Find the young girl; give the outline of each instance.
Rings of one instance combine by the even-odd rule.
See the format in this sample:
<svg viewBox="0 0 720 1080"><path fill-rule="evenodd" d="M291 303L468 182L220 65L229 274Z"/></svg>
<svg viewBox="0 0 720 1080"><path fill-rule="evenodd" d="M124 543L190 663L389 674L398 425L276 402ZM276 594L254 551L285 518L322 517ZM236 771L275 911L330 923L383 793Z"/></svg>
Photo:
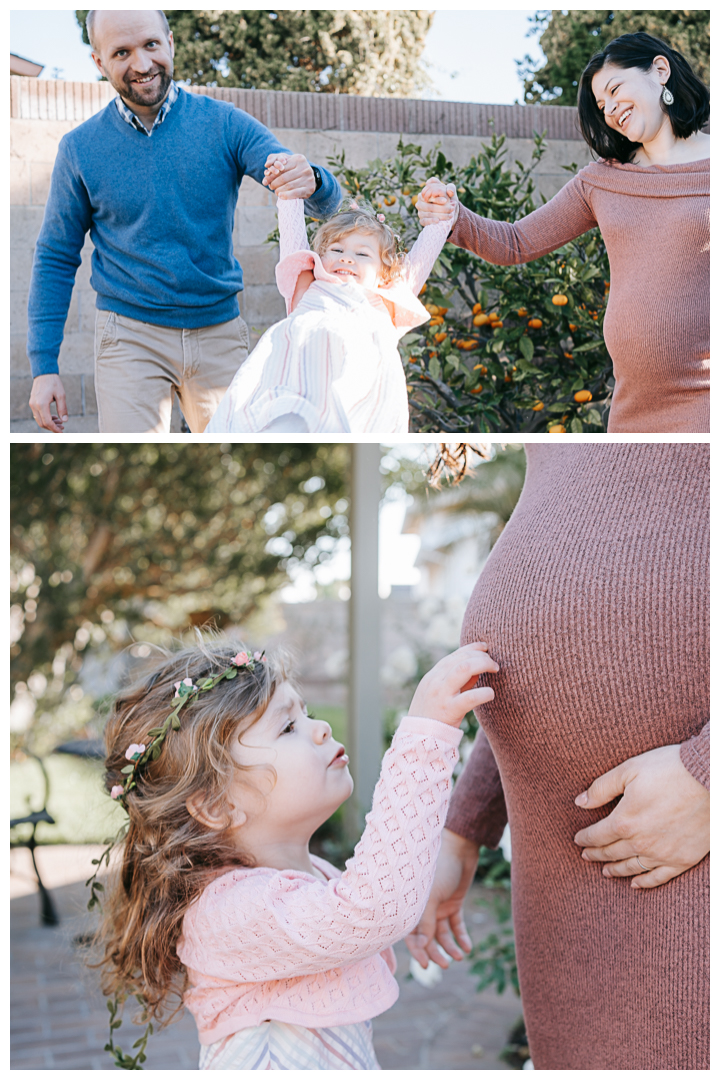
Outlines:
<svg viewBox="0 0 720 1080"><path fill-rule="evenodd" d="M423 229L410 253L403 259L397 254L395 236L380 214L374 215L353 205L326 221L314 235L312 251L307 242L303 201L277 198L281 257L275 272L278 287L286 302L288 317L268 329L236 375L205 431L215 432L408 432L407 383L397 347L400 337L430 317L417 296L445 242L452 224L443 221ZM284 169L285 159L279 154L271 154L266 161L266 179L275 177Z"/></svg>
<svg viewBox="0 0 720 1080"><path fill-rule="evenodd" d="M365 831L343 873L308 851L311 835L353 792L347 756L326 722L311 717L281 655L266 658L222 641L170 655L147 677L118 698L107 726L107 787L130 815L120 874L103 910L104 991L113 995L142 994L150 1017L161 1016L170 993L180 990L199 1027L201 1069L379 1069L372 1045L371 1018L391 1007L398 995L392 946L418 923L431 887L465 712L493 698L492 689L475 687L480 674L499 670L483 643L468 645L442 660L422 681L383 761Z"/></svg>

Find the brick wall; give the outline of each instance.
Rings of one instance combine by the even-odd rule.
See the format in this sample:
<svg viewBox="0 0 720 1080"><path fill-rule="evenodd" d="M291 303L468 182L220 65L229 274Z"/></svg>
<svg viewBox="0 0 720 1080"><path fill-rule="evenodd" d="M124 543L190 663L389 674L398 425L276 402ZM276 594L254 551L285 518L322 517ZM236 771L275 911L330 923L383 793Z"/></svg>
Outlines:
<svg viewBox="0 0 720 1080"><path fill-rule="evenodd" d="M491 105L282 92L233 90L199 87L192 91L228 100L265 123L285 145L321 165L338 150L345 150L347 162L356 166L392 155L400 135L409 135L426 150L441 140L447 158L462 164L477 152L479 141L489 138L492 118L497 132L508 136L508 160L528 161L533 149L533 130L548 130L549 149L536 173L537 189L549 198L568 180L562 166L573 161L584 165L590 154L577 129L575 109L562 107ZM29 279L35 242L42 220L52 169L61 137L112 101L113 92L107 83L73 83L12 76L11 85L11 425L13 431L38 431L27 406L32 381L25 349ZM239 297L241 313L250 326L253 343L268 325L284 316L284 306L273 282L277 250L263 243L275 224L274 197L248 177L241 186L235 221L235 253L243 268L246 287ZM60 360L71 417L67 432L97 431L93 375L93 336L96 297L89 283L92 246L88 238L73 293Z"/></svg>

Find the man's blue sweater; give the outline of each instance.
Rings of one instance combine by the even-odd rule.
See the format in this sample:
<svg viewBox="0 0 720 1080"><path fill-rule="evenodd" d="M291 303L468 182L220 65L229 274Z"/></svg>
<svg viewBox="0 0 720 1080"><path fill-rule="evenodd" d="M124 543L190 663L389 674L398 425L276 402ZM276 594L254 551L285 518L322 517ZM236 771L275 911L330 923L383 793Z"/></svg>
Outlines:
<svg viewBox="0 0 720 1080"><path fill-rule="evenodd" d="M28 349L33 375L55 373L75 276L88 229L94 245L91 284L97 294L97 307L152 324L183 329L219 324L238 316L237 294L243 287L243 272L233 253L233 221L240 183L245 173L262 182L267 154L287 150L263 124L228 103L183 91L150 139L123 120L114 102L62 139L53 172L50 193L36 247L30 287ZM306 200L308 213L320 218L336 210L342 196L337 182L327 170L321 169L322 185L311 199Z"/></svg>

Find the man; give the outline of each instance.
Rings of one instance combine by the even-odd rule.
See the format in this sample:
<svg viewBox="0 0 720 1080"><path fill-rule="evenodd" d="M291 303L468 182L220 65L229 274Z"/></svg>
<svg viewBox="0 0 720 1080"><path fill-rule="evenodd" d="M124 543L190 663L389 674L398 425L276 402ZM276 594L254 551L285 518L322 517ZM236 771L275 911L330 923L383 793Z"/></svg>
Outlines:
<svg viewBox="0 0 720 1080"><path fill-rule="evenodd" d="M172 81L174 40L163 11L97 11L88 12L87 25L94 62L119 95L105 109L65 136L60 143L42 228L37 243L30 286L28 350L34 377L30 405L37 423L48 431L61 432L67 419L67 405L57 363L75 276L88 229L94 244L91 283L97 294L95 338L95 377L100 432L168 432L174 388L191 431L202 432L248 351L248 329L239 314L237 294L243 287L242 269L233 254L232 231L239 186L245 173L283 195L308 199L308 212L318 218L334 212L340 201L340 189L332 174L287 151L264 125L228 103L183 91ZM281 175L265 181L264 166L268 153L288 152L288 166Z"/></svg>

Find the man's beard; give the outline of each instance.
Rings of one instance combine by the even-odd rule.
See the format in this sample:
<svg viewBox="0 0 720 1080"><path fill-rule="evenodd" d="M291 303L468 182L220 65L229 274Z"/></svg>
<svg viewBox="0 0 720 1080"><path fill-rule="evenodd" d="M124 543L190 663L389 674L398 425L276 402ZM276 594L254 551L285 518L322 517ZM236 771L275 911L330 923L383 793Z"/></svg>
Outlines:
<svg viewBox="0 0 720 1080"><path fill-rule="evenodd" d="M156 72L146 73L159 75L159 83L152 93L145 93L142 89L142 83L138 88L133 81L124 81L120 84L112 83L115 90L128 101L134 104L151 107L160 104L166 96L170 87L172 79L172 69L169 73L166 69L158 67Z"/></svg>

